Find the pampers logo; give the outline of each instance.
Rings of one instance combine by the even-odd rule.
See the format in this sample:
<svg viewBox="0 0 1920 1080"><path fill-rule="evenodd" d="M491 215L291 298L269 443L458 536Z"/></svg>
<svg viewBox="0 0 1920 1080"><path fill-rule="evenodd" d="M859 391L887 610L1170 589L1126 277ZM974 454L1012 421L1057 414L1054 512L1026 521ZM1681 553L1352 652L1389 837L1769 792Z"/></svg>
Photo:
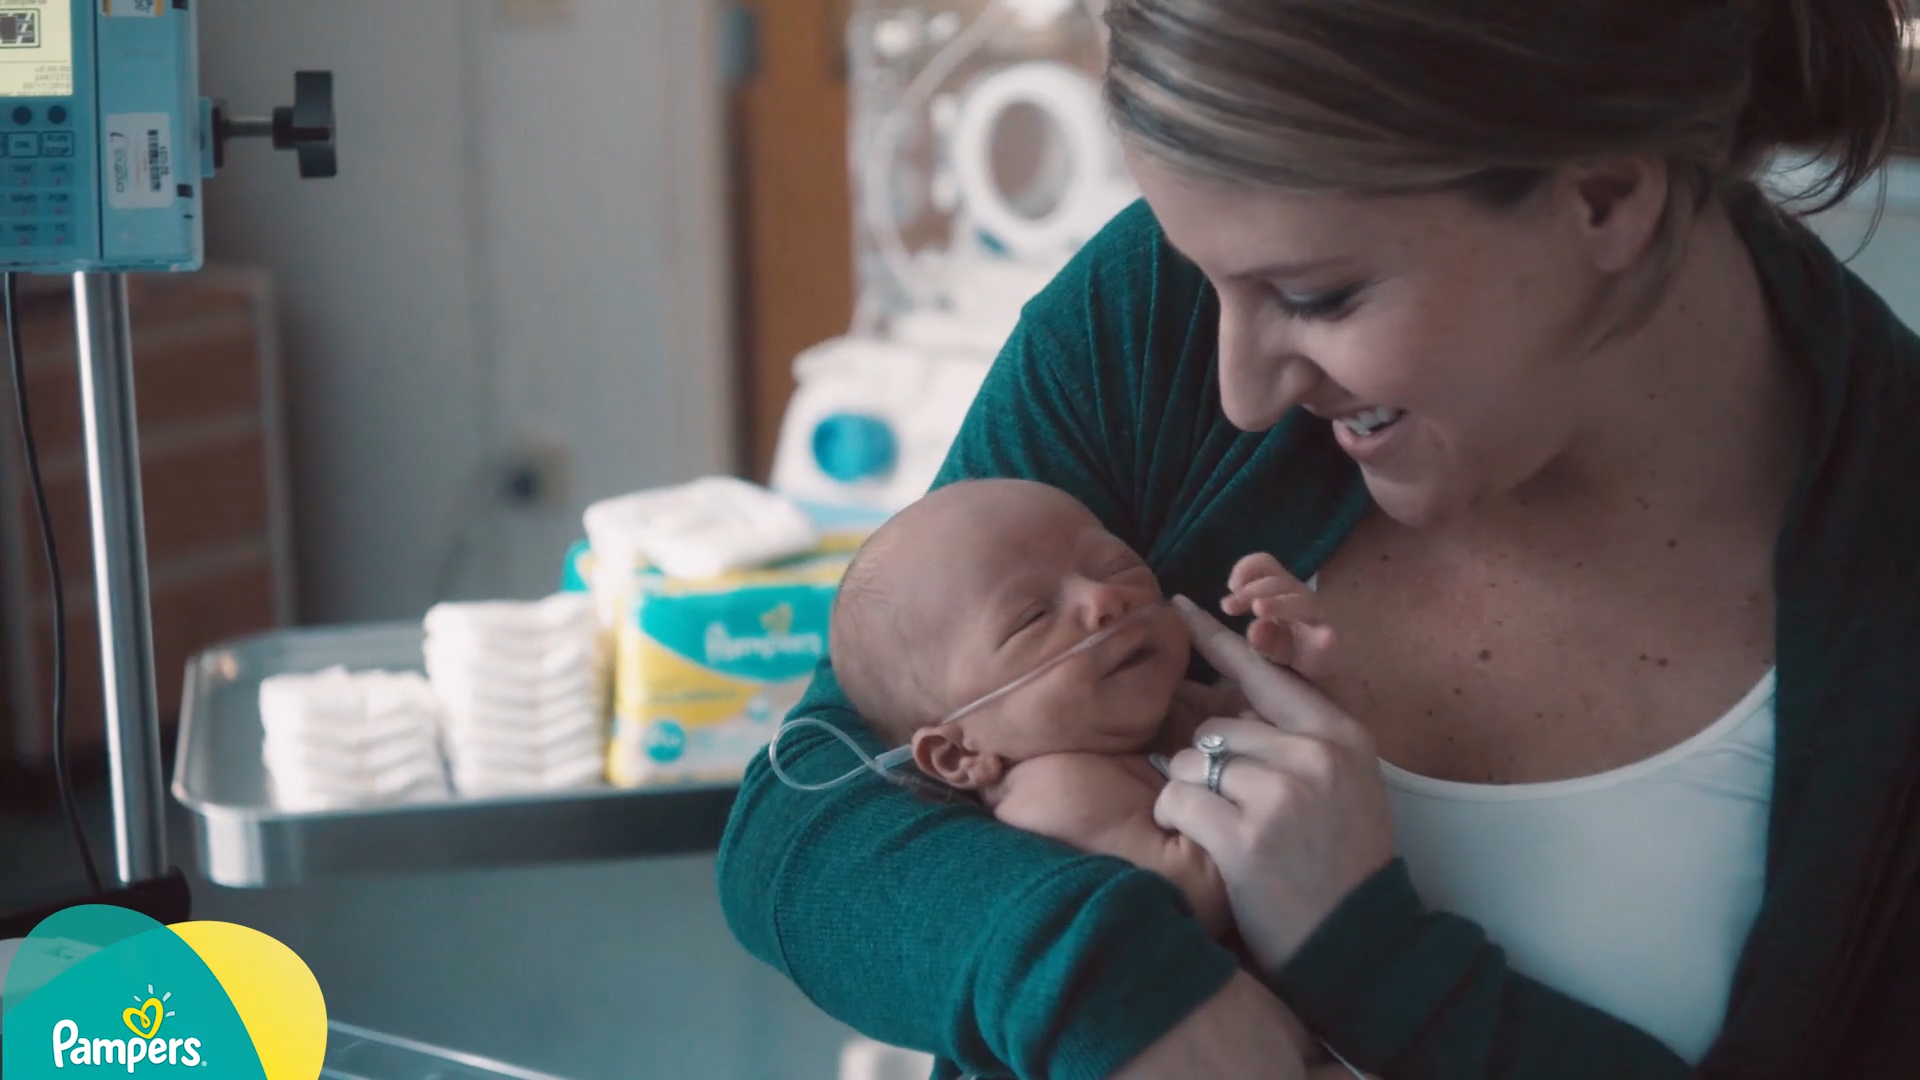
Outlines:
<svg viewBox="0 0 1920 1080"><path fill-rule="evenodd" d="M62 1019L55 1025L52 1038L54 1067L101 1065L112 1066L124 1064L127 1073L133 1073L138 1065L176 1065L194 1069L204 1063L199 1051L203 1042L197 1037L160 1038L160 1031L164 1022L178 1013L165 1007L172 997L171 991L153 998L153 987L149 984L144 1002L139 1007L123 1009L122 1020L135 1038L88 1038L82 1034L79 1024L74 1019ZM141 995L134 994L135 1001L141 1001Z"/></svg>
<svg viewBox="0 0 1920 1080"><path fill-rule="evenodd" d="M783 657L802 657L812 660L822 656L825 650L821 635L817 632L793 633L794 612L791 604L783 602L760 617L763 634L734 637L722 622L716 620L707 624L703 643L706 662L710 664L730 663L749 657L770 661Z"/></svg>
<svg viewBox="0 0 1920 1080"><path fill-rule="evenodd" d="M58 913L34 930L6 969L0 1007L4 1012L4 1038L0 1038L0 1071L9 1080L129 1075L163 1077L177 1073L192 1080L315 1080L326 1055L326 1012L319 988L305 964L284 945L257 931L227 923L189 922L169 927L120 908L90 905Z"/></svg>

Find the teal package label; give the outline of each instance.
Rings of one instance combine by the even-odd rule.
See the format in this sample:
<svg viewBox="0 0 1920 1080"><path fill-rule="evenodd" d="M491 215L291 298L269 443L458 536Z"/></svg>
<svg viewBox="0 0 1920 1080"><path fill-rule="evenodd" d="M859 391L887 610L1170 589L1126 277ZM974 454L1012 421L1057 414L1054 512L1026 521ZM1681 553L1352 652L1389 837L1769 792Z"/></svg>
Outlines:
<svg viewBox="0 0 1920 1080"><path fill-rule="evenodd" d="M643 592L637 603L638 628L647 639L695 664L730 677L764 683L780 682L807 676L826 653L827 634L836 587L825 583L786 583L704 593L664 593L656 586Z"/></svg>

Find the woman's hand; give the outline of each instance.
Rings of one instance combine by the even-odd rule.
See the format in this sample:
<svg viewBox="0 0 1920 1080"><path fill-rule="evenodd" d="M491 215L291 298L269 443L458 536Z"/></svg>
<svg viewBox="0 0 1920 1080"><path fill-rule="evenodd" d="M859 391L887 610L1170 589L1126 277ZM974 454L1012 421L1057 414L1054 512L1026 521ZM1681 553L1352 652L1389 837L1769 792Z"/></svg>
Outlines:
<svg viewBox="0 0 1920 1080"><path fill-rule="evenodd" d="M1212 686L1192 681L1184 681L1176 686L1167 716L1149 751L1170 757L1191 746L1201 725L1213 717L1238 715L1250 707L1243 695L1231 684Z"/></svg>
<svg viewBox="0 0 1920 1080"><path fill-rule="evenodd" d="M1230 755L1220 779L1221 795L1206 790L1207 757L1194 749L1183 750L1172 761L1172 779L1156 801L1155 820L1192 838L1211 854L1224 879L1242 938L1257 960L1269 970L1284 964L1345 897L1394 857L1390 811L1371 740L1360 725L1297 675L1269 664L1246 642L1184 598L1175 598L1198 649L1222 675L1234 681L1251 706L1247 716L1208 720L1198 733L1223 735Z"/></svg>

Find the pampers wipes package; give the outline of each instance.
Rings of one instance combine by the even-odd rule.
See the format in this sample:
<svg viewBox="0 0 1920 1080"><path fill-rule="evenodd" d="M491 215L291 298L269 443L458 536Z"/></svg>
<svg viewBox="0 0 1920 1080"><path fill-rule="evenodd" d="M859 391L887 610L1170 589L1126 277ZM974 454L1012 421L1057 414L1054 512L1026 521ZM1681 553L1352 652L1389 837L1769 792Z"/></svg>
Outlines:
<svg viewBox="0 0 1920 1080"><path fill-rule="evenodd" d="M826 648L833 597L849 558L843 554L817 556L762 569L738 571L701 579L672 578L655 570L642 571L617 637L614 722L608 765L609 779L619 785L740 778L751 758L768 744L784 715L797 703Z"/></svg>

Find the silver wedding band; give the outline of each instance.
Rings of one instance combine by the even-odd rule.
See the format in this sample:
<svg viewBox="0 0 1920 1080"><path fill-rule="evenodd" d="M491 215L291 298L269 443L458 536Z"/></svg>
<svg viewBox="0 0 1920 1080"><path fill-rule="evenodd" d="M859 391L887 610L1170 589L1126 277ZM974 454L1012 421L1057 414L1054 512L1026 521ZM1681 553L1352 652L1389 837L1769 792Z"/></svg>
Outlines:
<svg viewBox="0 0 1920 1080"><path fill-rule="evenodd" d="M1207 757L1207 769L1205 785L1208 790L1217 795L1221 794L1221 780L1226 765L1231 756L1224 737L1214 732L1197 737L1194 746Z"/></svg>

